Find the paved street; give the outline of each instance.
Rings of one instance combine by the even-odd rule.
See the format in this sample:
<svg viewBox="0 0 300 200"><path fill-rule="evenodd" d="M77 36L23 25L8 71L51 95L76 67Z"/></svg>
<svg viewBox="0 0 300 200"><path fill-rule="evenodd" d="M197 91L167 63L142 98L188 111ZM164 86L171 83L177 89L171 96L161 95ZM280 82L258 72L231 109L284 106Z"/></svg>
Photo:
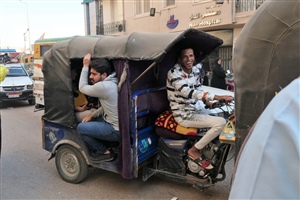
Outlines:
<svg viewBox="0 0 300 200"><path fill-rule="evenodd" d="M156 176L152 177L144 183L141 178L129 180L124 179L121 175L98 169L91 169L89 175L85 181L79 184L71 184L62 180L56 170L54 159L48 161L50 154L46 151L42 149L41 126L41 118L43 111L37 112L33 112L34 107L29 105L28 102L11 102L9 103L2 103L0 109L2 121L2 153L0 162L1 166L1 195L0 199L161 199L170 200L174 197L178 197L180 200L193 199L197 200L222 199L228 199L229 190L233 164L233 158L227 165L227 176L225 181L218 183L214 186L203 192L186 185Z"/></svg>

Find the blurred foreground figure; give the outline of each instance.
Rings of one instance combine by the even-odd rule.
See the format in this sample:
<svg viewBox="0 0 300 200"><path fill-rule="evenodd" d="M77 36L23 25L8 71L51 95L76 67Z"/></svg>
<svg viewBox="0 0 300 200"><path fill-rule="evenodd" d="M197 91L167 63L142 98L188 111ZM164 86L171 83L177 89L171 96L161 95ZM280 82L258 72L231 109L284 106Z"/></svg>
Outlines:
<svg viewBox="0 0 300 200"><path fill-rule="evenodd" d="M299 190L300 186L299 181L300 158L299 145L300 138L299 134L300 128L300 78L297 78L275 96L261 115L246 139L241 149L241 152L237 159L235 171L233 177L233 182L230 194L229 199L300 199Z"/></svg>

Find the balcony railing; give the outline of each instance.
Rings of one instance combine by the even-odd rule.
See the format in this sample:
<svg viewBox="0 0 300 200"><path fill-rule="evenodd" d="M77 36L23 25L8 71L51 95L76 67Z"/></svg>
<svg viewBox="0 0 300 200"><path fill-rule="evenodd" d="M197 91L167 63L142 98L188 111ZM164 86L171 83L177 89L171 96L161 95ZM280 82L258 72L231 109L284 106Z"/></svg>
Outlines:
<svg viewBox="0 0 300 200"><path fill-rule="evenodd" d="M267 0L236 0L236 10L237 14L239 12L244 12L253 10L257 10L263 3L264 2Z"/></svg>
<svg viewBox="0 0 300 200"><path fill-rule="evenodd" d="M108 35L122 32L125 32L125 20L121 20L123 21L118 21L105 24L104 25L104 35Z"/></svg>

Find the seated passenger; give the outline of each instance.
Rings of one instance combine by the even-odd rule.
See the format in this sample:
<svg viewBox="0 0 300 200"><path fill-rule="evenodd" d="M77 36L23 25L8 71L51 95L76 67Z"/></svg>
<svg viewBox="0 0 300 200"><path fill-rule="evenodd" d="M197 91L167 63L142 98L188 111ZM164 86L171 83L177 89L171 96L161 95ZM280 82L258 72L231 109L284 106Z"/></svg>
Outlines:
<svg viewBox="0 0 300 200"><path fill-rule="evenodd" d="M75 108L75 114L77 122L82 122L84 118L90 115L94 111L98 108L98 103L95 103L95 101L98 102L98 98L91 97L87 97L82 93L78 90L78 88L77 81L78 83L77 74L76 68L73 68L71 71L72 82L73 88L73 92Z"/></svg>
<svg viewBox="0 0 300 200"><path fill-rule="evenodd" d="M91 152L90 159L94 162L110 161L114 159L114 152L105 145L105 141L120 141L121 137L119 132L118 113L118 91L116 74L112 72L112 68L107 60L103 59L95 59L91 61L91 54L87 54L83 60L83 66L79 82L79 90L86 95L96 97L98 97L101 107L88 116L89 118L82 120L84 121L77 126L77 131L82 139L86 142ZM90 78L92 85L88 85L88 76ZM90 121L91 117L97 118L97 121ZM90 77L89 74L89 66L90 68Z"/></svg>
<svg viewBox="0 0 300 200"><path fill-rule="evenodd" d="M216 100L224 100L228 102L232 100L232 96L219 96L211 94L202 90L199 75L199 70L194 66L195 58L194 53L192 48L186 48L181 50L181 53L178 60L178 64L169 70L167 77L167 88L168 98L170 102L170 105L175 121L183 127L204 128L211 127L201 139L191 148L188 151L189 158L197 164L201 166L205 169L212 169L213 167L208 160L207 160L201 155L200 150L202 149L215 138L219 135L225 126L226 122L224 118L201 113L196 107L197 102L202 100L206 105L211 106L211 101Z"/></svg>

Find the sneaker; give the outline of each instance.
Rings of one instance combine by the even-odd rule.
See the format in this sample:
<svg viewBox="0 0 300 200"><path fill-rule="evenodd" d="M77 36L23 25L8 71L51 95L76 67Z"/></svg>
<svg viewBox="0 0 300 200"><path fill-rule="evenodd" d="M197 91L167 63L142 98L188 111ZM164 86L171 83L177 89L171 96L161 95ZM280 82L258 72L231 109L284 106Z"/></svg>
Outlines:
<svg viewBox="0 0 300 200"><path fill-rule="evenodd" d="M105 162L110 161L114 159L114 153L111 152L108 154L92 153L90 157L90 160L95 163Z"/></svg>

